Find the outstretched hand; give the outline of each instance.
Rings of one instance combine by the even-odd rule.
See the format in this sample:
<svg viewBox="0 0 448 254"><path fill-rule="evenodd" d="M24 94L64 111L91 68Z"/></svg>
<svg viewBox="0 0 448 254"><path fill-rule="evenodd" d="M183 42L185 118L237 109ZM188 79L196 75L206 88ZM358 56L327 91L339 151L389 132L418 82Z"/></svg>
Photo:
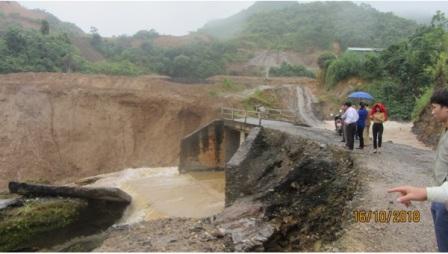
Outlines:
<svg viewBox="0 0 448 254"><path fill-rule="evenodd" d="M393 188L388 190L389 193L393 192L397 192L401 195L400 196L397 200L399 202L403 204L407 207L411 206L411 201L423 201L427 200L427 193L426 188L415 187L411 186L398 186L400 187Z"/></svg>

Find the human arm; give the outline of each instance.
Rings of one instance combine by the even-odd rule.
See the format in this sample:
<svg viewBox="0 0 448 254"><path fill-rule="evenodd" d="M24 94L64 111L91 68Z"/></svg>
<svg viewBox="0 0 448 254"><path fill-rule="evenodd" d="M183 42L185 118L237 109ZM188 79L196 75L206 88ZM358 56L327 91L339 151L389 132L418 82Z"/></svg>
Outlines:
<svg viewBox="0 0 448 254"><path fill-rule="evenodd" d="M400 187L393 188L388 190L389 193L396 192L400 193L400 197L396 200L401 203L408 207L411 203L411 201L423 201L427 200L427 188L422 187L406 186L398 186Z"/></svg>
<svg viewBox="0 0 448 254"><path fill-rule="evenodd" d="M426 200L434 202L447 203L448 201L448 182L444 182L441 186L431 187L424 187L402 186L398 187L388 190L388 192L399 192L400 196L397 201L404 204L408 207L412 201L424 201Z"/></svg>
<svg viewBox="0 0 448 254"><path fill-rule="evenodd" d="M429 201L436 202L447 203L448 201L448 182L444 182L441 186L433 187L428 187L426 188L427 196L427 200Z"/></svg>

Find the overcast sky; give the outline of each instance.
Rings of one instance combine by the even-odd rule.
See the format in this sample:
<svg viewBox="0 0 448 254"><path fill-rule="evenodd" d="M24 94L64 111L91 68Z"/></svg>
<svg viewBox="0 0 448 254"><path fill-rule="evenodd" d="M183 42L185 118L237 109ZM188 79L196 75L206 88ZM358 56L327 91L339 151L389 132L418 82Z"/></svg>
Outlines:
<svg viewBox="0 0 448 254"><path fill-rule="evenodd" d="M51 13L63 21L74 23L86 32L89 32L91 26L98 28L99 33L104 36L108 36L124 34L131 35L140 30L149 30L152 28L163 34L180 35L184 35L201 27L207 22L214 19L228 17L250 6L254 3L248 1L232 2L125 2L121 1L113 2L74 2L70 1L52 2L36 2L19 2L25 7L34 9L35 8L43 9Z"/></svg>
<svg viewBox="0 0 448 254"><path fill-rule="evenodd" d="M192 2L188 1L176 2L144 2L116 1L112 2L106 1L99 2L49 1L44 2L40 1L19 1L22 5L30 9L36 8L45 10L51 13L63 21L71 22L75 24L86 32L89 32L91 26L96 27L101 35L106 36L120 35L122 34L131 35L140 30L149 30L153 28L161 34L184 35L201 27L210 20L228 17L252 5L255 1L236 1ZM438 10L443 10L448 16L448 2L396 2L368 1L369 4L381 11L392 11L401 16L409 16L409 14L415 14L431 16Z"/></svg>

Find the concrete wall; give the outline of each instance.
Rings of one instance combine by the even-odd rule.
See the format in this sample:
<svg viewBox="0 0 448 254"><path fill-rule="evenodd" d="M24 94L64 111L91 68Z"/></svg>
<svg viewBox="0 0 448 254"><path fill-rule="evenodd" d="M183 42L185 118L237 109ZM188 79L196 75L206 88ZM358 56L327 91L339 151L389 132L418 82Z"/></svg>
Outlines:
<svg viewBox="0 0 448 254"><path fill-rule="evenodd" d="M260 135L261 129L260 127L256 127L251 130L244 143L240 146L238 150L228 162L226 165L225 176L226 180L225 187L225 202L226 206L230 206L235 200L247 195L246 191L253 189L247 184L250 184L249 175L254 172L249 172L248 168L251 168L251 160L258 155L263 152L263 145L260 144L263 143L262 136ZM259 174L254 174L255 178ZM260 169L264 167L261 164Z"/></svg>
<svg viewBox="0 0 448 254"><path fill-rule="evenodd" d="M179 171L183 173L191 171L212 170L223 170L226 164L237 150L240 144L243 130L242 131L227 124L221 120L216 120L201 128L182 139L181 143L180 156Z"/></svg>

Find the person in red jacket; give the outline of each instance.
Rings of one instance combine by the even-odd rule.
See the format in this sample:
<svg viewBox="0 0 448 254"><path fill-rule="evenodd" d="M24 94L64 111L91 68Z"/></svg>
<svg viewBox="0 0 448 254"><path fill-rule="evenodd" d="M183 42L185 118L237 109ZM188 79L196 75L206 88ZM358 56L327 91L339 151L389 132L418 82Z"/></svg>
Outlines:
<svg viewBox="0 0 448 254"><path fill-rule="evenodd" d="M370 112L369 117L373 123L372 131L373 133L373 137L374 153L381 152L382 142L382 137L384 130L384 128L383 124L387 119L387 111L385 106L381 103L377 103L375 104L374 104Z"/></svg>

